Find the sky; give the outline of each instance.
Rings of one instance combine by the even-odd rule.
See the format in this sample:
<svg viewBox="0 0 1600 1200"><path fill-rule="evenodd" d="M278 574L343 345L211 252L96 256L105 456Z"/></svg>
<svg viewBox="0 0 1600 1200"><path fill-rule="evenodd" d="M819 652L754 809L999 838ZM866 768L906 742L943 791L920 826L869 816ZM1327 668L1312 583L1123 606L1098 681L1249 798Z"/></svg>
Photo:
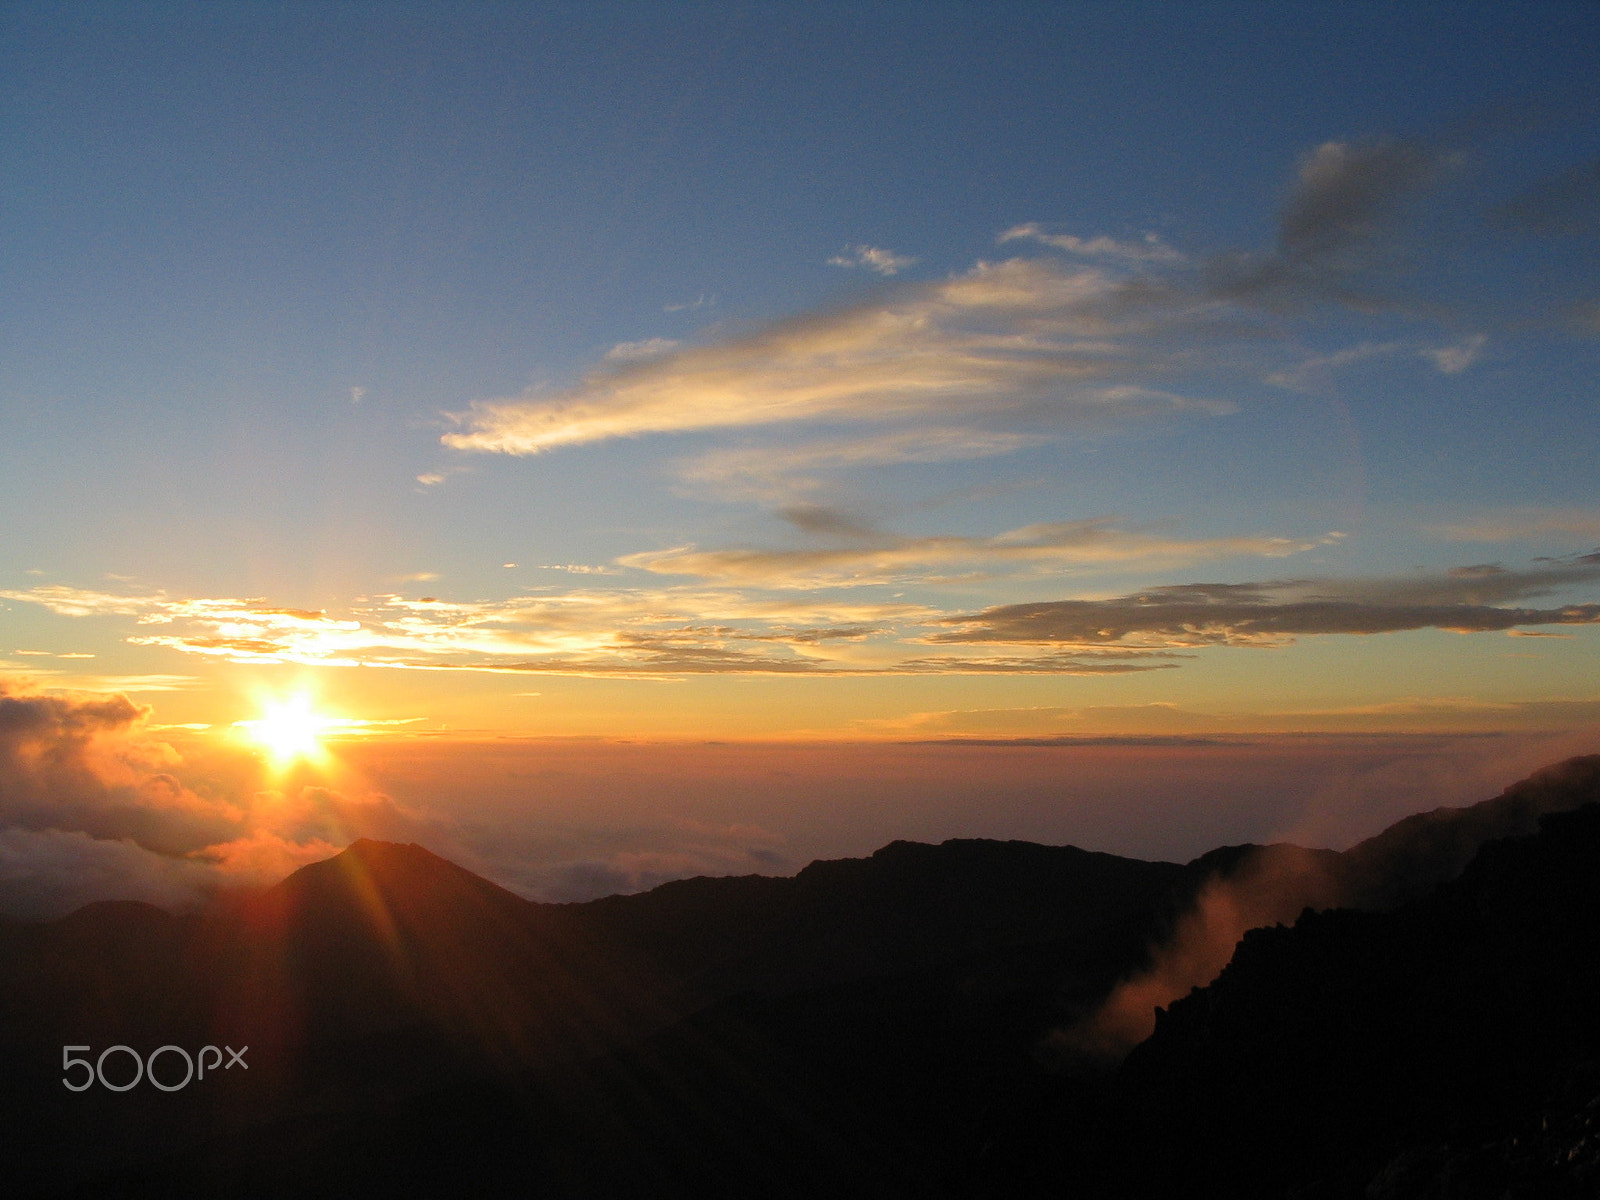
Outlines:
<svg viewBox="0 0 1600 1200"><path fill-rule="evenodd" d="M533 894L568 899L701 871L791 870L816 854L864 853L894 837L1021 836L1180 858L1219 842L1293 835L1346 843L1417 807L1473 801L1544 759L1600 742L1600 141L1599 11L1589 4L532 5L0 3L0 678L0 907L36 908L119 887L181 897L222 872L262 879L365 833L421 838ZM275 759L242 724L297 695L322 716L326 751Z"/></svg>

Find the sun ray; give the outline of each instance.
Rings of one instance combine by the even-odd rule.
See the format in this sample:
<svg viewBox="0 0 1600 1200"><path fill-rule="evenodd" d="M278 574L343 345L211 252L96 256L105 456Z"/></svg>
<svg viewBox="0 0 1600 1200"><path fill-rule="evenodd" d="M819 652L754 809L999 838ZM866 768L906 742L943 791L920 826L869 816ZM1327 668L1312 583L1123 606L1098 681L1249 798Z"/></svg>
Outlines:
<svg viewBox="0 0 1600 1200"><path fill-rule="evenodd" d="M234 723L249 739L265 751L275 769L282 770L300 761L321 762L327 755L321 740L330 727L339 722L317 712L309 695L302 692L284 698L265 702L261 717Z"/></svg>

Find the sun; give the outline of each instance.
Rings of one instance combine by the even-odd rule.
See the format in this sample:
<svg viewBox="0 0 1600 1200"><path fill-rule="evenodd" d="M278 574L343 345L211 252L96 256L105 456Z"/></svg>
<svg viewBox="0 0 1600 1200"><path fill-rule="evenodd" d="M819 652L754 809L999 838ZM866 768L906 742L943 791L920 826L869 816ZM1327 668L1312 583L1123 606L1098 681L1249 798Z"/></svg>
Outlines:
<svg viewBox="0 0 1600 1200"><path fill-rule="evenodd" d="M283 699L266 702L261 717L234 723L253 741L266 750L275 767L283 768L299 760L318 761L326 755L321 741L325 731L337 721L315 712L309 695L301 693Z"/></svg>

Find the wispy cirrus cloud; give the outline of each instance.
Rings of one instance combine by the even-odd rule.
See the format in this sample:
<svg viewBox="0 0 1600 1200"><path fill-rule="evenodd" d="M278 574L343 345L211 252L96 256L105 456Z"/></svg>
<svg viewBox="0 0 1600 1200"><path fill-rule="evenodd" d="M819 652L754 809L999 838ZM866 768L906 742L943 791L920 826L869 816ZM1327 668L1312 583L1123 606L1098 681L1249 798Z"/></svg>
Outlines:
<svg viewBox="0 0 1600 1200"><path fill-rule="evenodd" d="M606 352L605 359L613 361L634 361L654 358L676 349L682 344L679 340L659 337L649 339L618 343Z"/></svg>
<svg viewBox="0 0 1600 1200"><path fill-rule="evenodd" d="M996 745L1189 744L1237 744L1260 734L1279 739L1313 729L1320 731L1306 736L1321 739L1337 732L1408 733L1560 729L1600 724L1600 698L1518 701L1492 700L1474 696L1410 696L1391 701L1341 707L1276 711L1194 711L1166 701L1131 705L1054 706L928 711L859 723L863 733L918 739L984 740Z"/></svg>
<svg viewBox="0 0 1600 1200"><path fill-rule="evenodd" d="M931 571L1015 569L1019 567L1052 571L1137 562L1168 565L1236 555L1283 557L1340 539L1337 533L1309 541L1274 537L1237 537L1185 540L1141 528L1123 528L1107 517L1086 520L1034 524L988 537L958 536L894 537L861 527L852 531L851 544L786 550L676 548L624 556L619 563L657 573L741 582L762 587L808 587L890 582L907 577L925 577Z"/></svg>
<svg viewBox="0 0 1600 1200"><path fill-rule="evenodd" d="M1186 256L1166 243L1156 233L1147 233L1137 240L1119 240L1104 235L1088 238L1051 231L1039 222L1028 222L1014 226L1000 234L995 241L999 244L1022 240L1034 242L1080 257L1109 259L1131 263L1179 264L1188 261Z"/></svg>
<svg viewBox="0 0 1600 1200"><path fill-rule="evenodd" d="M1338 373L1347 368L1405 358L1421 359L1432 364L1436 370L1445 375L1457 375L1476 365L1482 358L1488 342L1487 335L1474 334L1443 345L1428 345L1405 341L1363 342L1324 354L1313 354L1267 376L1265 382L1299 391L1332 391Z"/></svg>
<svg viewBox="0 0 1600 1200"><path fill-rule="evenodd" d="M832 476L844 470L912 463L938 463L1004 456L1049 440L1044 435L960 427L933 427L901 430L857 438L725 448L711 451L678 465L678 477L693 490L729 500L779 504L793 503L832 488Z"/></svg>
<svg viewBox="0 0 1600 1200"><path fill-rule="evenodd" d="M1580 539L1600 544L1600 509L1523 507L1489 511L1463 521L1441 523L1428 526L1428 531L1453 541L1502 542L1556 537Z"/></svg>
<svg viewBox="0 0 1600 1200"><path fill-rule="evenodd" d="M1030 243L1053 253L988 263L940 280L899 284L857 305L804 314L697 346L633 343L573 385L473 403L442 441L459 450L527 455L619 437L756 428L810 422L1003 429L1060 435L1086 419L1101 423L1203 408L1182 393L1299 377L1337 364L1331 356L1297 347L1282 320L1296 310L1325 304L1437 320L1442 306L1398 300L1392 288L1405 257L1396 252L1411 205L1452 172L1458 154L1409 141L1329 141L1307 153L1280 211L1276 241L1266 249L1188 257L1152 234L1133 241L1059 233L1038 222L1020 223L1000 234L1002 244ZM1448 374L1465 370L1483 353L1483 335L1473 334L1448 345L1403 344ZM889 274L909 262L889 251L858 245L834 261ZM635 347L646 347L650 357L632 359Z"/></svg>
<svg viewBox="0 0 1600 1200"><path fill-rule="evenodd" d="M882 275L891 276L917 263L918 258L899 254L887 249L863 244L849 245L838 255L830 257L827 261L828 265L850 268L864 268Z"/></svg>
<svg viewBox="0 0 1600 1200"><path fill-rule="evenodd" d="M887 296L845 309L801 316L723 342L680 349L646 361L597 369L572 388L480 403L455 417L465 428L442 439L456 449L525 455L616 437L754 427L817 421L948 425L1025 418L1052 428L1191 409L1219 411L1151 384L1151 377L1201 369L1234 370L1238 358L1206 353L1205 346L1241 342L1237 321L1218 300L1146 279L1131 280L1098 268L1069 266L1050 259L1015 259L976 267L951 279L902 286Z"/></svg>

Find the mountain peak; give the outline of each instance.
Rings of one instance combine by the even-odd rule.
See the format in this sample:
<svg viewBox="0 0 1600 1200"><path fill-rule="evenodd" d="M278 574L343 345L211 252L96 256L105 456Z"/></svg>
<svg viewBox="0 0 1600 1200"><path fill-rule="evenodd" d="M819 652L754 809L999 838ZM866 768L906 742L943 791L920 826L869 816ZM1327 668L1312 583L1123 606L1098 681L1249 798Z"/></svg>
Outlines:
<svg viewBox="0 0 1600 1200"><path fill-rule="evenodd" d="M364 838L354 841L336 855L300 868L269 891L285 898L294 897L302 904L316 896L320 905L341 896L366 908L372 896L381 896L390 907L414 909L419 906L451 908L465 902L477 907L487 904L500 909L522 910L531 907L528 901L417 843L400 843Z"/></svg>

